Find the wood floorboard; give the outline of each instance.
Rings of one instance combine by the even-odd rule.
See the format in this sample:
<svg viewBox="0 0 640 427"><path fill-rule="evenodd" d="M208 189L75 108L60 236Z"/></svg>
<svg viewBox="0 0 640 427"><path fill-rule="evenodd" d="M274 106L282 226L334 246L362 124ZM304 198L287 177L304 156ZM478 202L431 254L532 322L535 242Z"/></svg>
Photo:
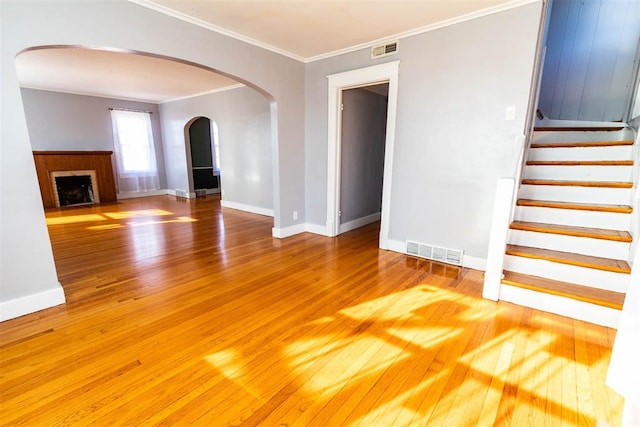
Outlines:
<svg viewBox="0 0 640 427"><path fill-rule="evenodd" d="M333 238L304 233L284 239L271 237L272 218L220 207L218 196L187 200L158 196L102 205L45 212L59 279L68 303L0 323L0 425L68 425L349 426L494 425L594 425L600 421L618 425L623 401L604 385L614 330L514 305L482 299L482 272L409 257L377 248L379 224L375 223Z"/></svg>

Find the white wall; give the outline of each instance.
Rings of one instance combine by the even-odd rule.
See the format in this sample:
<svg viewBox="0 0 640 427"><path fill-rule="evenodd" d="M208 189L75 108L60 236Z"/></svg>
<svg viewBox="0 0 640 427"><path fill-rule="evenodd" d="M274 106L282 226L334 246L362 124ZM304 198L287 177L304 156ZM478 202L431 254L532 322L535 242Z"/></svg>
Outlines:
<svg viewBox="0 0 640 427"><path fill-rule="evenodd" d="M273 209L273 165L270 139L271 135L270 110L268 101L263 95L247 87L166 103L160 105L160 113L166 146L167 169L170 177L169 189L189 189L189 173L186 162L184 125L195 117L203 116L215 121L218 126L221 168L221 180L224 201L269 210Z"/></svg>
<svg viewBox="0 0 640 427"><path fill-rule="evenodd" d="M156 157L161 188L166 188L166 178L164 170L164 160L162 136L160 128L159 112L157 104L90 96L79 95L23 88L21 91L32 149L39 150L83 151L87 150L104 151L114 151L112 122L109 108L123 108L136 109L152 112L151 117L152 129L156 151Z"/></svg>
<svg viewBox="0 0 640 427"><path fill-rule="evenodd" d="M14 64L14 57L23 50L34 46L59 45L106 47L134 50L186 60L225 72L241 81L255 85L271 98L274 161L278 166L274 171L274 224L276 228L294 225L290 212L294 210L302 212L304 207L304 115L304 65L296 61L155 12L129 2L99 1L84 2L72 1L1 1L0 6L0 48L2 75L0 82L2 114L0 152L0 189L1 277L0 303L59 289L38 187L20 91Z"/></svg>
<svg viewBox="0 0 640 427"><path fill-rule="evenodd" d="M509 175L515 138L523 134L541 13L541 3L537 2L401 40L399 54L378 60L371 60L367 49L311 63L307 67L306 152L307 222L321 226L326 223L327 143L327 75L400 59L395 147L391 195L389 239L402 242L407 239L465 250L468 255L486 259L496 179ZM516 106L516 120L505 121L506 106Z"/></svg>

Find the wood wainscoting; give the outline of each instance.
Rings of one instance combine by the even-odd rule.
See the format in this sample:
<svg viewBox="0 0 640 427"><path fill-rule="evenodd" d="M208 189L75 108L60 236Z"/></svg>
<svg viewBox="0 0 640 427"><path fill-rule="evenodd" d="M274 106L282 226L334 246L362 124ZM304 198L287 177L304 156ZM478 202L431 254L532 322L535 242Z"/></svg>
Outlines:
<svg viewBox="0 0 640 427"><path fill-rule="evenodd" d="M113 151L33 151L34 158L43 204L45 208L56 208L56 201L54 193L51 172L81 170L95 170L98 186L99 199L101 203L112 203L117 201L117 192L115 182L111 157Z"/></svg>

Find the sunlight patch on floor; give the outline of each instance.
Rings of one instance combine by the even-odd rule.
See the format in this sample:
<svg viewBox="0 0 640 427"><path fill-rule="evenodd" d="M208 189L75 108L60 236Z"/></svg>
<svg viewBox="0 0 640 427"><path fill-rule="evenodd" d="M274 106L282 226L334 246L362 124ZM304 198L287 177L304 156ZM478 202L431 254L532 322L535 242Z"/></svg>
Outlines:
<svg viewBox="0 0 640 427"><path fill-rule="evenodd" d="M124 227L124 225L120 224L104 224L106 225L94 226L90 226L85 229L90 230L95 230L93 231L105 230L116 229Z"/></svg>
<svg viewBox="0 0 640 427"><path fill-rule="evenodd" d="M103 215L99 214L86 214L84 215L78 215L59 217L54 217L46 218L47 225L55 225L70 224L82 222L103 221L108 220Z"/></svg>
<svg viewBox="0 0 640 427"><path fill-rule="evenodd" d="M104 215L112 219L125 219L142 217L159 216L165 216L174 214L172 212L161 209L144 209L142 210L137 210L117 212L108 213L104 213Z"/></svg>
<svg viewBox="0 0 640 427"><path fill-rule="evenodd" d="M445 301L456 301L460 299L458 294L453 293L427 285L419 285L404 291L380 297L339 311L339 313L358 320L370 320L374 315L376 322L390 321L402 319L414 318L417 314L411 309L417 305L423 308L430 305ZM399 297L403 300L398 302Z"/></svg>
<svg viewBox="0 0 640 427"><path fill-rule="evenodd" d="M236 383L246 392L257 398L261 395L259 392L251 388L246 379L247 373L245 360L241 354L235 349L225 349L209 355L205 356L204 359L218 370L228 379Z"/></svg>
<svg viewBox="0 0 640 427"><path fill-rule="evenodd" d="M302 358L306 361L302 362L294 358L291 362L293 372L299 376L303 388L316 398L328 399L348 384L354 375L372 375L377 372L385 370L394 363L410 357L410 354L380 338L370 336L350 340L346 343L343 341L336 349L329 351L322 347L311 349ZM387 355L384 359L377 362L374 366L364 367L365 362L370 358L373 351L381 351Z"/></svg>
<svg viewBox="0 0 640 427"><path fill-rule="evenodd" d="M412 345L416 345L426 349L430 347L438 344L448 339L452 339L461 333L461 328L447 327L430 327L422 326L420 327L392 327L385 329L388 333L405 341Z"/></svg>

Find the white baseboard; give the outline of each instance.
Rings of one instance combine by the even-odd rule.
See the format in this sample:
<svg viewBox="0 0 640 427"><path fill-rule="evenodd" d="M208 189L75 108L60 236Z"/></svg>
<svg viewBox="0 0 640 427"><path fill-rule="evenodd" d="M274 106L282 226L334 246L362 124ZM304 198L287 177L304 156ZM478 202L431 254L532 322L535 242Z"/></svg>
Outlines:
<svg viewBox="0 0 640 427"><path fill-rule="evenodd" d="M126 199L137 198L171 194L175 195L175 190L160 189L162 190L157 190L145 192L127 192L117 193L117 200Z"/></svg>
<svg viewBox="0 0 640 427"><path fill-rule="evenodd" d="M370 215L353 220L339 225L339 234L350 231L374 222L379 221L381 217L381 213L379 212Z"/></svg>
<svg viewBox="0 0 640 427"><path fill-rule="evenodd" d="M324 226L313 224L306 223L305 226L305 231L308 232L328 237L331 237L327 230L326 226Z"/></svg>
<svg viewBox="0 0 640 427"><path fill-rule="evenodd" d="M387 242L387 248L383 248L385 249L396 252L406 254L406 243L402 241L400 241L388 239Z"/></svg>
<svg viewBox="0 0 640 427"><path fill-rule="evenodd" d="M8 301L0 302L0 321L4 321L65 303L66 301L62 286L58 283L57 288L52 289L34 294L14 299Z"/></svg>
<svg viewBox="0 0 640 427"><path fill-rule="evenodd" d="M487 259L463 254L463 258L462 263L463 267L469 268L475 270L486 271Z"/></svg>
<svg viewBox="0 0 640 427"><path fill-rule="evenodd" d="M272 228L272 236L276 238L284 238L305 232L306 230L306 223L301 223L295 225L283 228Z"/></svg>
<svg viewBox="0 0 640 427"><path fill-rule="evenodd" d="M225 200L220 200L221 207L234 209L256 214L273 217L274 213L273 209L268 209L255 206L232 202Z"/></svg>

